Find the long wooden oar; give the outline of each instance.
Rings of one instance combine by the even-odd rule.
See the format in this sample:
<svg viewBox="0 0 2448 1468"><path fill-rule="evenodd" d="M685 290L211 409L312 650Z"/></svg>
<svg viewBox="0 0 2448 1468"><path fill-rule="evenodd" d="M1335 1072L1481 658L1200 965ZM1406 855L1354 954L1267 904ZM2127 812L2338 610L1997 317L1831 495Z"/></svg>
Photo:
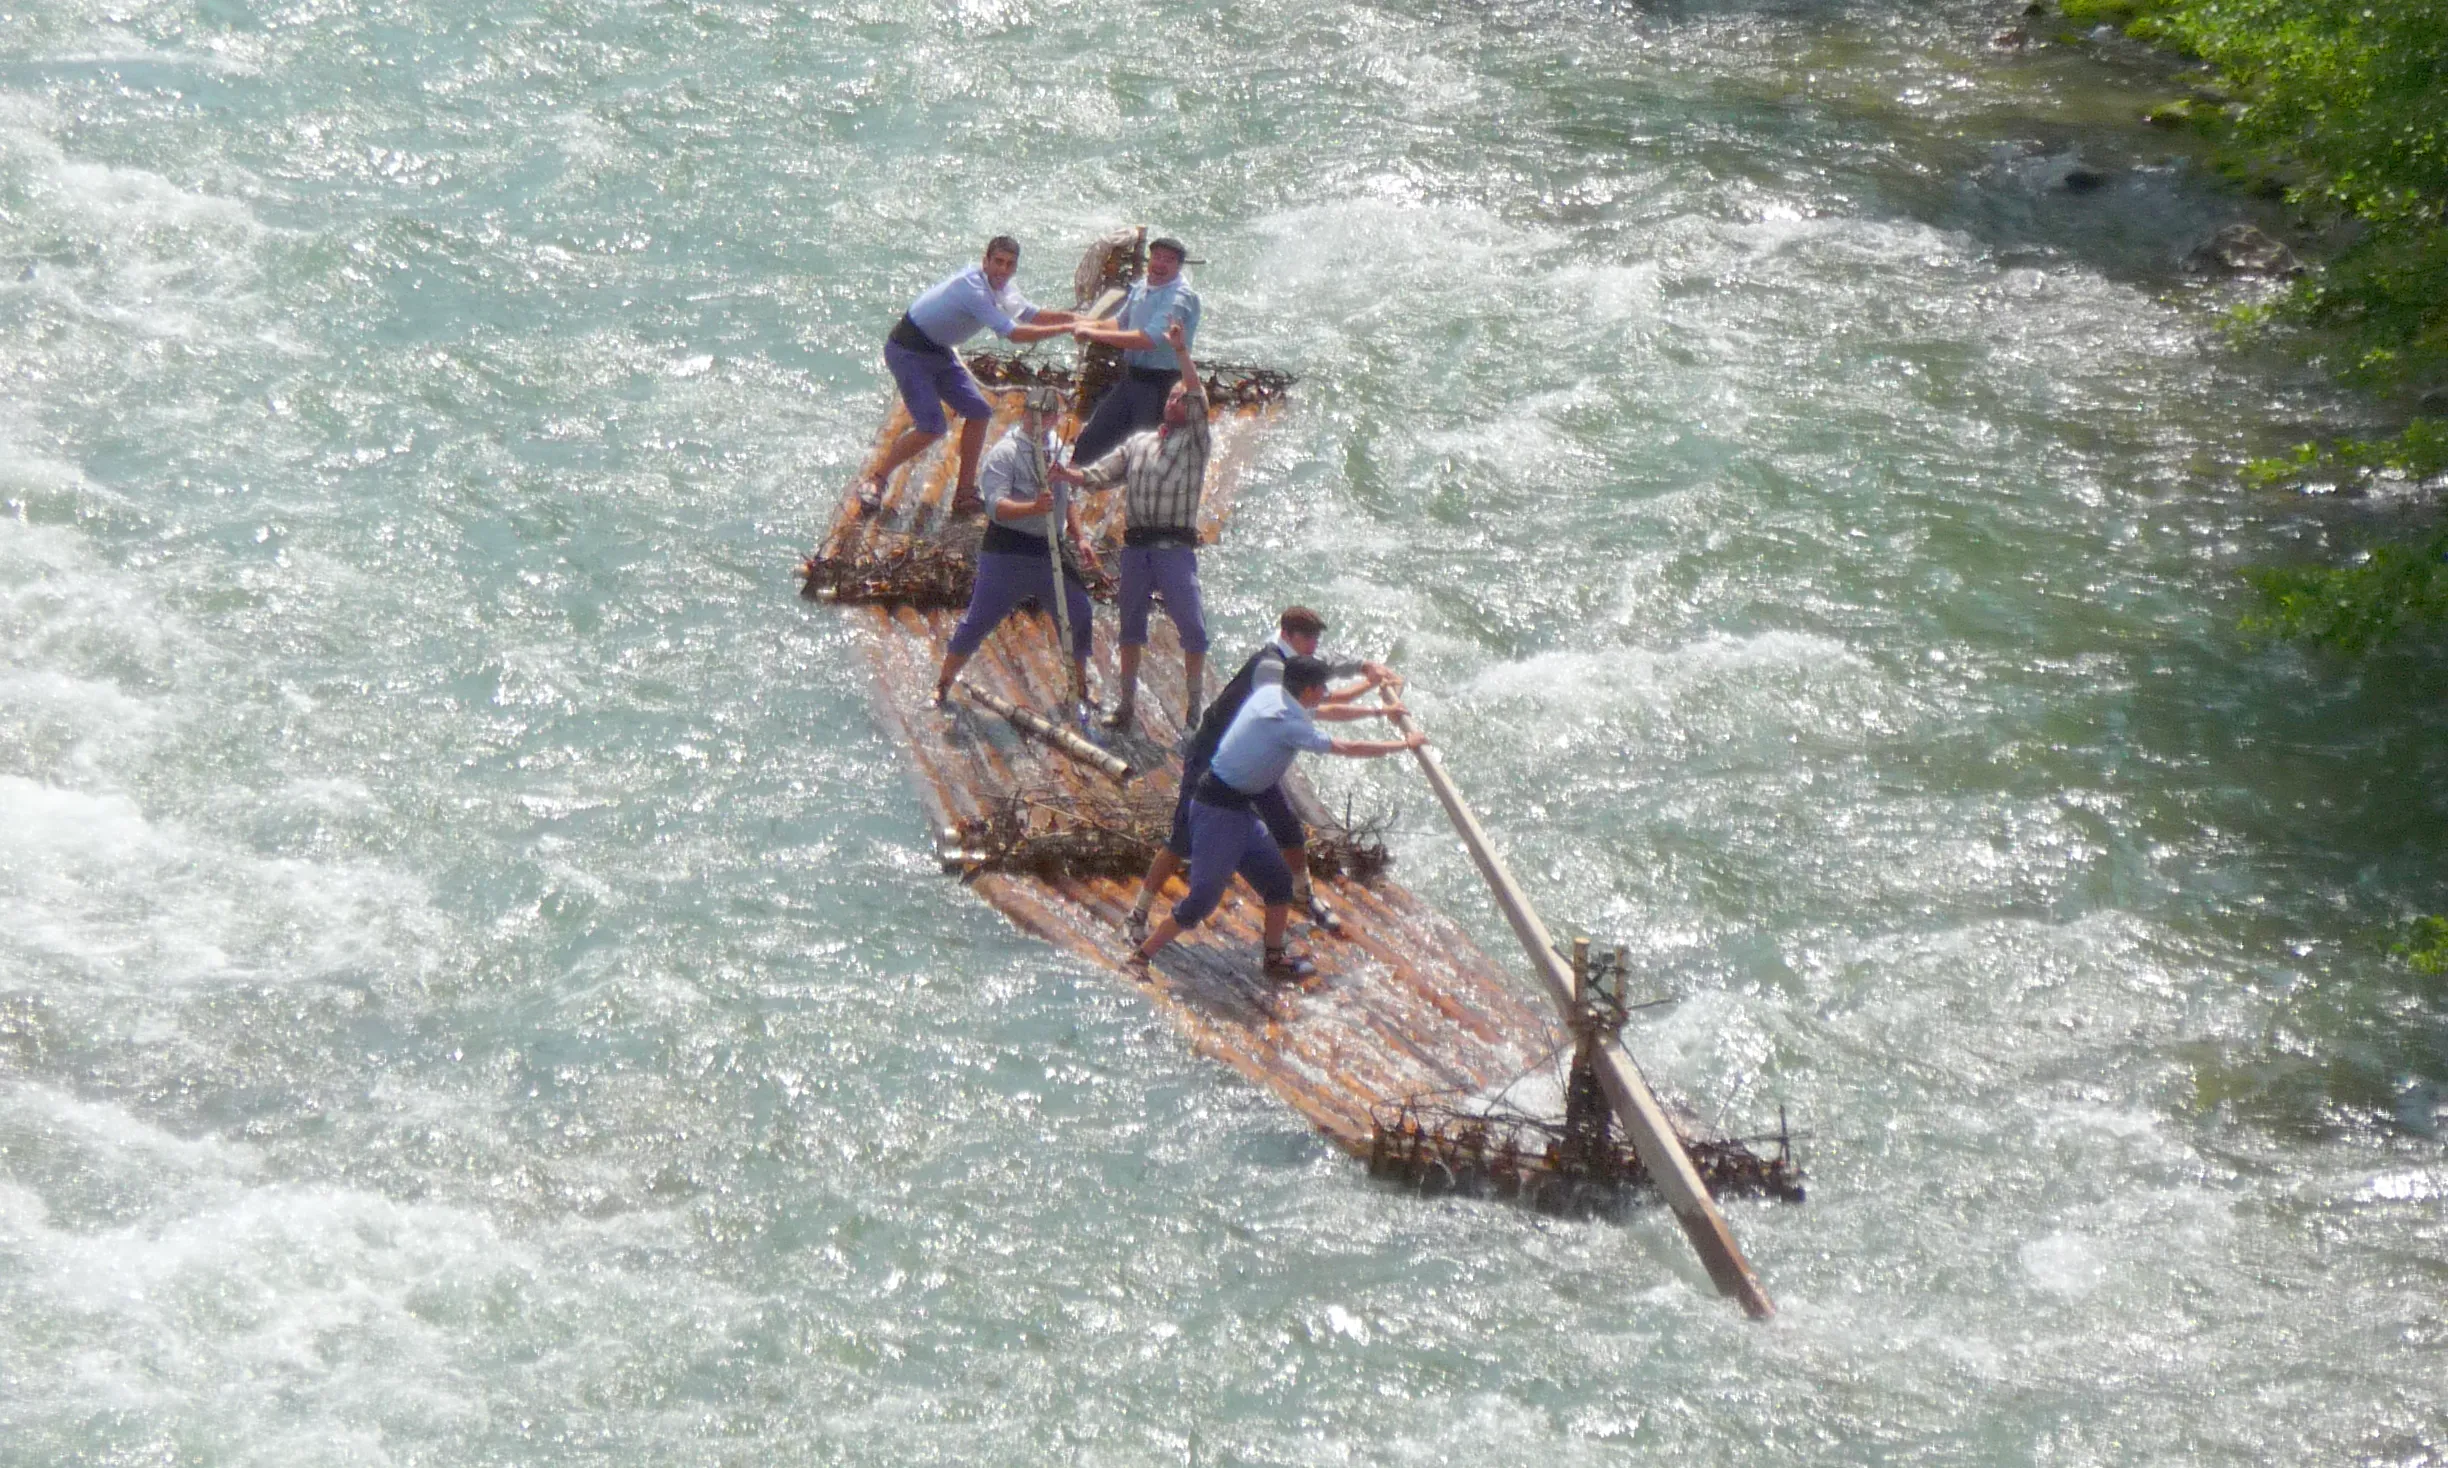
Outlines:
<svg viewBox="0 0 2448 1468"><path fill-rule="evenodd" d="M1738 1301L1753 1319L1769 1318L1775 1309L1653 1093L1615 1037L1603 1036L1595 1048L1594 1065L1610 1104L1650 1176L1695 1247L1720 1293ZM1569 1024L1578 1008L1573 975L1557 953L1546 928L1444 768L1440 751L1424 746L1414 751L1422 770L1541 980ZM1406 736L1415 727L1406 715L1396 715L1393 724ZM1395 694L1381 687L1380 699L1392 705Z"/></svg>
<svg viewBox="0 0 2448 1468"><path fill-rule="evenodd" d="M1062 482L1049 472L1059 455L1059 443L1053 428L1047 427L1037 447L1040 485L1051 487L1054 499L1047 540L1053 583L1054 618L1059 638L1058 657L1070 672L1073 708L1069 713L1076 714L1087 693L1083 666L1073 657L1073 634L1067 606L1067 583L1061 549L1062 540L1067 533L1067 499Z"/></svg>

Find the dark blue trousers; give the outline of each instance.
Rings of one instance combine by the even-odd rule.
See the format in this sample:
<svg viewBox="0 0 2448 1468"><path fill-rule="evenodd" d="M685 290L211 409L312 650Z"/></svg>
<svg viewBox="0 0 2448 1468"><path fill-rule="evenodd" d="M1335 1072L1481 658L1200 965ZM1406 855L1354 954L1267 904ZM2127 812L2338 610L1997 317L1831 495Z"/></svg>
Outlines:
<svg viewBox="0 0 2448 1468"><path fill-rule="evenodd" d="M1161 424L1164 406L1179 372L1157 375L1144 369L1139 372L1125 371L1100 398L1073 445L1071 462L1083 468L1097 461L1137 431Z"/></svg>
<svg viewBox="0 0 2448 1468"><path fill-rule="evenodd" d="M1183 930L1192 929L1214 912L1236 871L1247 879L1268 905L1290 903L1294 892L1292 876L1264 823L1252 809L1231 810L1194 799L1190 808L1191 847L1189 889L1171 913Z"/></svg>

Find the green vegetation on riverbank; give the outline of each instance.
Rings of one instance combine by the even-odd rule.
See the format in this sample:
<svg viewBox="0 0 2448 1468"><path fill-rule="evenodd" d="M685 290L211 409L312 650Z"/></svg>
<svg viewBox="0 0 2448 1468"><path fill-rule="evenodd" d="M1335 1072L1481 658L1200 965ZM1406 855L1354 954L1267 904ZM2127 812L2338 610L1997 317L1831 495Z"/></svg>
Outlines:
<svg viewBox="0 0 2448 1468"><path fill-rule="evenodd" d="M2448 421L2437 410L2448 389L2448 8L2434 0L2062 0L2065 15L2080 24L2122 24L2135 37L2197 56L2215 70L2229 105L2171 114L2216 134L2239 173L2284 187L2289 199L2316 217L2346 224L2348 244L2295 285L2268 317L2298 323L2341 375L2409 405L2409 426L2389 439L2306 444L2290 457L2255 462L2251 476L2265 483L2319 474L2359 478L2386 472L2419 480L2448 471ZM2367 562L2350 568L2266 568L2250 573L2268 603L2258 627L2359 653L2421 622L2448 619L2448 531L2421 542L2377 547Z"/></svg>

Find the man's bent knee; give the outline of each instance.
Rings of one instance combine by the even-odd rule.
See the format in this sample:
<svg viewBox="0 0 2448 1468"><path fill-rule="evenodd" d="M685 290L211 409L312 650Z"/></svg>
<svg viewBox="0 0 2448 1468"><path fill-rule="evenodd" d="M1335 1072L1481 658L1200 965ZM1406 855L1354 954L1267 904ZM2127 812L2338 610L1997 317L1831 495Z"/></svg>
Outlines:
<svg viewBox="0 0 2448 1468"><path fill-rule="evenodd" d="M1185 933L1194 929L1215 911L1221 903L1222 894L1204 895L1194 890L1174 905L1171 911L1174 920Z"/></svg>

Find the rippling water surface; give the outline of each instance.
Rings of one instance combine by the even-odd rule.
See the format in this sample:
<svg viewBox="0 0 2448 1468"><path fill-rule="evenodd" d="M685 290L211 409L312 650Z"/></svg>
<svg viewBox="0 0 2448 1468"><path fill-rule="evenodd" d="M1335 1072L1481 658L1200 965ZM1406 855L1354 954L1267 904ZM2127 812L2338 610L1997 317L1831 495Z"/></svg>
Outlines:
<svg viewBox="0 0 2448 1468"><path fill-rule="evenodd" d="M1982 4L1150 4L55 3L0 23L0 1462L344 1464L2043 1462L2439 1461L2448 1451L2448 1175L2438 1141L2448 995L2385 955L2390 928L2442 901L2442 658L2419 650L2351 669L2250 642L2235 567L2330 535L2339 513L2236 488L2237 459L2367 409L2218 329L2246 289L2188 283L2175 262L2242 207L2133 114L2162 84L2145 57L1992 50ZM1128 219L1182 232L1202 257L1209 351L1304 374L1208 577L1230 647L1295 597L1404 663L1449 755L1556 920L1628 943L1668 1007L1635 1023L1634 1048L1706 1115L1807 1128L1812 1202L1733 1211L1783 1315L1759 1328L1713 1297L1670 1223L1583 1224L1383 1193L1102 974L1044 948L939 877L848 626L795 600L790 574L880 417L876 342L905 297L1004 228L1030 243L1023 283L1059 299L1075 242ZM1389 762L1323 779L1398 820L1408 879L1486 931L1485 903L1413 777Z"/></svg>

